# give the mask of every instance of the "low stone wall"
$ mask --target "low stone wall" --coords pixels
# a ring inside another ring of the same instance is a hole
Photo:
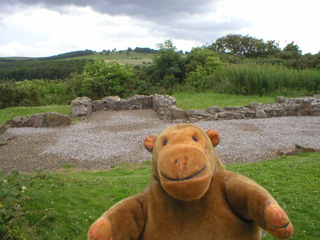
[[[72,116],[81,119],[89,117],[92,111],[107,110],[115,111],[122,110],[147,109],[154,109],[162,120],[170,122],[194,122],[202,120],[220,120],[243,119],[263,118],[289,116],[320,116],[320,95],[315,95],[314,97],[292,98],[276,97],[276,102],[271,104],[254,103],[254,102],[246,106],[238,107],[225,107],[222,109],[217,106],[208,107],[206,110],[191,110],[185,111],[177,107],[176,106],[176,100],[173,96],[155,95],[148,96],[144,95],[137,95],[126,99],[122,99],[117,96],[106,97],[104,99],[93,101],[86,97],[78,98],[72,102]]]
[[[194,122],[202,120],[221,120],[242,119],[265,118],[273,117],[292,116],[320,116],[320,96],[313,96],[315,97],[296,98],[292,98],[276,97],[276,103],[266,104],[259,103],[253,102],[248,105],[240,107],[225,107],[221,109],[217,106],[208,107],[206,110],[190,110],[185,112],[185,117],[182,119],[179,117],[182,116],[179,109],[177,110],[179,114],[172,114],[169,116],[171,121],[181,121]],[[174,112],[175,107],[173,107],[172,110]]]
[[[66,126],[71,124],[71,120],[70,116],[65,115],[58,113],[53,112],[49,112],[47,113],[40,113],[33,115],[32,115],[25,117],[24,116],[20,117],[16,117],[10,120],[6,121],[5,126],[8,127],[14,127],[12,128],[19,127],[49,127]]]
[[[153,96],[137,95],[135,95],[135,96],[124,99],[122,99],[118,96],[110,96],[105,98],[101,100],[97,100],[92,102],[92,111],[107,110],[115,111],[124,110],[147,109],[152,109],[153,107]]]

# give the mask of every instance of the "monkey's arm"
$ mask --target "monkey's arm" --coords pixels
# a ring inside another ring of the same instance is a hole
[[[256,222],[260,227],[268,231],[277,238],[282,239],[288,239],[293,233],[293,227],[287,215],[277,202],[269,193],[269,192],[255,182],[243,176],[229,172],[229,178],[226,183],[226,194],[229,202],[232,208],[239,217],[245,220]]]
[[[112,207],[107,211],[97,220],[91,226],[88,233],[88,240],[118,240],[139,239],[144,227],[146,218],[146,213],[145,198],[143,195],[141,198],[141,192],[140,194],[133,196],[123,200]]]

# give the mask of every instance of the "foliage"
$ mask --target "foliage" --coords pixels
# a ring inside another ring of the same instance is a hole
[[[215,43],[211,45],[211,49],[212,48],[219,52],[230,52],[238,56],[253,57],[266,57],[267,55],[274,54],[278,53],[279,48],[277,43],[274,41],[269,41],[266,43],[261,39],[254,38],[248,35],[244,36],[237,34],[229,34],[224,37],[217,39]]]
[[[7,120],[11,119],[17,116],[27,116],[39,113],[54,112],[56,112],[70,116],[71,114],[71,105],[51,105],[51,106],[31,107],[18,107],[10,108],[0,109],[0,124],[4,124]],[[73,121],[77,121],[74,118]]]
[[[124,96],[126,91],[125,85],[131,81],[134,76],[134,70],[132,66],[126,65],[122,65],[114,61],[106,63],[102,60],[97,60],[93,63],[88,63],[85,67],[83,73],[78,76],[74,77],[73,87],[77,96],[86,96],[90,98],[95,100],[100,99],[106,96],[115,95]]]
[[[252,95],[272,95],[279,94],[288,96],[295,95],[311,95],[319,92],[320,53],[302,55],[298,45],[293,42],[288,44],[282,51],[275,40],[267,41],[248,36],[230,34],[219,39],[210,46],[193,48],[191,52],[185,55],[174,46],[172,40],[167,40],[157,45],[158,50],[146,48],[137,48],[133,51],[130,47],[127,51],[103,50],[100,54],[89,50],[62,54],[40,60],[38,59],[32,60],[24,58],[5,58],[8,62],[0,62],[0,108],[19,106],[32,106],[58,104],[69,104],[76,96],[87,96],[94,100],[102,98],[108,95],[118,95],[122,97],[127,97],[137,94],[171,94],[178,89],[202,91],[214,91],[220,93]],[[116,60],[105,64],[105,60]],[[134,64],[134,67],[127,64]]]
[[[25,207],[30,198],[28,198],[25,192],[30,188],[33,183],[35,179],[48,179],[51,175],[48,173],[43,173],[39,171],[38,173],[32,176],[30,175],[22,175],[15,171],[9,175],[5,176],[0,174],[0,235],[1,239],[32,239],[32,235],[35,233],[36,227],[40,222],[31,227],[26,216],[42,212],[40,211],[31,211],[26,209]]]
[[[119,201],[144,189],[150,182],[151,162],[137,164],[124,164],[106,171],[80,171],[76,169],[65,169],[52,173],[51,178],[45,181],[35,180],[33,185],[29,187],[26,193],[33,201],[27,202],[26,209],[32,211],[54,208],[42,222],[38,225],[36,233],[39,239],[51,239],[54,235],[54,239],[84,239],[91,224],[106,210]],[[242,164],[226,165],[227,169],[249,177],[256,181],[264,187],[273,195],[288,214],[295,228],[295,232],[292,238],[293,240],[304,239],[320,239],[318,228],[320,222],[319,211],[320,211],[318,190],[319,182],[320,153],[313,153],[294,156],[248,164]],[[39,220],[38,216],[32,215],[27,217],[31,226],[37,224]],[[266,240],[276,239],[268,234]]]
[[[0,84],[0,94],[0,103],[0,109],[8,107],[25,106],[39,106],[57,104],[70,104],[71,102],[76,96],[73,92],[72,86],[68,86],[68,82],[57,81],[41,80],[35,79],[31,81],[27,80],[22,82],[14,83],[6,83]]]
[[[199,66],[204,66],[209,57],[217,57],[217,53],[208,48],[204,48],[196,47],[198,48],[193,48],[190,53],[187,54],[186,59],[186,72],[187,74],[193,71],[196,71]]]
[[[241,59],[246,58],[264,59],[264,60],[274,64],[282,64],[288,67],[298,69],[315,68],[319,68],[320,65],[319,58],[320,53],[313,55],[309,53],[302,55],[302,51],[300,50],[298,44],[297,46],[294,42],[288,43],[282,51],[279,47],[279,43],[274,40],[269,40],[265,42],[261,39],[254,38],[248,35],[244,36],[239,34],[229,34],[225,36],[220,38],[219,38],[211,45],[207,47],[207,48],[220,53],[220,56],[222,60],[227,62],[236,63],[236,59],[233,57],[235,56]]]
[[[184,82],[184,61],[181,53],[177,51],[176,47],[173,44],[172,40],[165,40],[164,42],[157,45],[159,50],[157,55],[154,60],[153,73],[153,78],[152,83],[160,86],[164,86],[166,90],[170,88],[176,84],[180,84]]]
[[[68,60],[70,61],[62,60],[53,60],[49,61],[39,60],[34,60],[32,61],[16,61],[12,62],[0,63],[0,79],[15,81],[23,81],[27,79],[52,79],[50,80],[59,79],[65,79],[69,77],[74,73],[79,73],[83,71],[83,68],[86,63],[86,60]]]
[[[136,52],[141,53],[157,53],[157,50],[148,48],[141,48],[137,47],[133,50]]]
[[[72,92],[72,88],[67,85],[67,82],[59,81],[54,81],[38,80],[36,79],[31,81],[24,81],[17,84],[17,89],[21,91],[25,91],[29,95],[29,99],[24,99],[22,106],[37,106],[46,105],[59,104],[57,105],[64,104],[70,104],[72,100],[76,97]]]
[[[204,91],[207,89],[207,85],[206,80],[207,82],[207,77],[212,74],[216,71],[219,71],[224,65],[222,61],[216,56],[208,56],[206,59],[205,63],[202,65],[198,65],[198,66],[195,71],[190,72],[186,80],[186,84],[191,87],[193,87],[199,90],[200,91]]]
[[[29,94],[28,94],[23,90],[21,90],[17,89],[16,84],[11,83],[0,83],[0,109],[4,108],[11,107],[19,105],[23,102],[24,99],[28,99],[29,98]]]
[[[294,42],[290,42],[292,43],[287,44],[285,48],[284,48],[280,54],[280,57],[283,59],[297,59],[301,56],[302,52],[299,48],[299,46],[294,44]]]
[[[286,95],[291,95],[295,92],[299,92],[303,95],[312,95],[318,93],[320,90],[320,71],[311,69],[305,70],[300,70],[290,69],[282,66],[267,64],[258,64],[249,62],[247,63],[228,65],[218,71],[216,71],[209,75],[204,83],[199,90],[207,89],[208,90],[214,90],[218,92],[233,94],[256,95],[267,95],[275,93]]]

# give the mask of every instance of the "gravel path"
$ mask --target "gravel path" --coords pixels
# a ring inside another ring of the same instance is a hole
[[[14,170],[26,172],[31,172],[35,169],[39,168],[51,171],[58,169],[62,164],[75,164],[78,168],[93,169],[105,169],[123,162],[139,162],[151,159],[151,154],[144,149],[143,142],[145,137],[150,134],[158,134],[164,129],[172,124],[165,123],[159,119],[153,110],[136,110],[115,112],[103,111],[93,113],[89,119],[77,124],[61,128],[12,128],[0,136],[2,138],[13,138],[8,145],[0,147],[0,170],[7,172]],[[215,150],[225,164],[238,163],[247,163],[276,157],[277,150],[284,150],[294,147],[295,143],[310,147],[320,148],[320,117],[283,117],[278,118],[243,120],[205,121],[195,123],[205,129],[213,128],[219,131],[221,135],[221,141]]]

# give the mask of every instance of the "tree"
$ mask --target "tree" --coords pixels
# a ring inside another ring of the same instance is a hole
[[[290,42],[292,43],[287,44],[285,48],[282,51],[280,55],[282,59],[288,60],[289,59],[299,59],[301,57],[302,53],[302,51],[300,50],[298,45],[294,44],[294,42]]]
[[[215,43],[210,47],[214,49],[218,52],[231,53],[238,56],[253,57],[262,57],[266,56],[267,46],[262,39],[258,39],[250,36],[249,35],[243,36],[239,34],[228,34],[227,36],[217,39]]]
[[[196,47],[198,48],[193,48],[189,54],[187,55],[185,63],[186,63],[186,72],[187,74],[192,71],[194,71],[196,70],[198,66],[203,66],[206,64],[208,56],[209,57],[217,56],[217,53],[208,48],[204,48]]]
[[[194,87],[198,90],[203,91],[204,91],[210,87],[208,81],[207,82],[207,77],[213,74],[216,70],[221,69],[224,65],[224,64],[220,59],[218,56],[208,56],[205,61],[205,65],[199,65],[196,70],[189,73],[186,82],[189,86]]]
[[[167,89],[178,83],[182,83],[185,77],[184,70],[184,61],[181,53],[177,52],[177,48],[173,44],[172,40],[165,40],[164,43],[157,44],[157,48],[159,49],[158,53],[154,61],[154,72],[156,79],[159,84],[163,86]]]
[[[266,46],[267,54],[268,56],[272,56],[276,57],[280,54],[281,50],[279,46],[279,43],[274,40],[269,40],[268,42],[267,40]]]

